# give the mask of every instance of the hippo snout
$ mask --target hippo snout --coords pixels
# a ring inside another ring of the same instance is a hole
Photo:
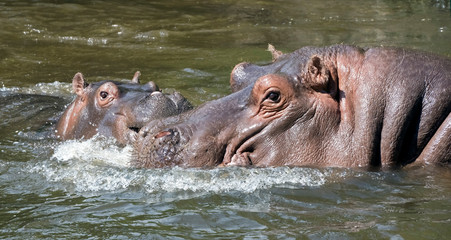
[[[140,131],[138,139],[135,144],[133,162],[132,160],[131,165],[136,167],[153,168],[172,167],[180,164],[180,158],[177,156],[180,151],[180,132],[175,129],[168,129],[155,133],[151,133],[144,131]]]

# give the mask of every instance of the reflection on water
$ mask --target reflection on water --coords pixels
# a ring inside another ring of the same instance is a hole
[[[362,46],[379,45],[404,46],[451,56],[451,18],[449,1],[442,0],[390,1],[250,1],[227,0],[223,1],[0,1],[0,170],[0,239],[62,238],[119,239],[195,239],[216,238],[299,239],[444,239],[451,234],[451,173],[449,169],[426,167],[383,172],[370,172],[358,169],[306,168],[135,169],[128,166],[131,147],[118,147],[112,139],[99,138],[61,142],[52,139],[52,126],[65,107],[73,98],[70,81],[76,72],[82,71],[89,81],[129,79],[136,70],[141,70],[143,82],[153,80],[165,91],[179,91],[196,105],[229,94],[228,82],[231,69],[239,62],[265,63],[270,61],[270,54],[264,50],[269,42],[284,51],[291,51],[305,45],[358,44]]]

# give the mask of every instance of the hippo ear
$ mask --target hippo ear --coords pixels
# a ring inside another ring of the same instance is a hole
[[[276,50],[274,46],[270,44],[268,44],[268,48],[267,51],[271,52],[272,58],[272,62],[275,62],[279,57],[283,55],[284,54],[280,51]]]
[[[76,73],[73,79],[72,84],[73,90],[78,96],[82,96],[84,94],[84,90],[88,85],[87,81],[86,83],[85,81],[82,73],[78,72],[79,73]]]
[[[316,91],[329,93],[334,96],[336,94],[337,88],[336,84],[337,80],[335,76],[336,70],[329,67],[319,55],[313,55],[308,62],[307,67],[306,79],[311,87]]]
[[[135,84],[139,84],[140,82],[139,78],[141,75],[140,71],[139,71],[135,72],[135,73],[131,81],[131,83]]]

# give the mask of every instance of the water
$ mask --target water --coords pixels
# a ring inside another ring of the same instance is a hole
[[[131,147],[118,147],[113,140],[100,137],[94,139],[60,142],[51,138],[52,125],[72,98],[70,81],[76,72],[82,71],[89,81],[130,79],[135,71],[141,70],[143,82],[153,80],[166,92],[179,91],[196,105],[229,94],[228,81],[230,72],[234,65],[243,61],[262,63],[270,62],[270,54],[264,50],[269,42],[285,53],[309,44],[320,46],[340,43],[374,46],[384,45],[408,47],[451,56],[451,14],[449,1],[293,1],[224,1],[0,1],[0,157],[0,239],[206,239],[210,238],[233,239],[446,239],[451,233],[451,173],[449,169],[429,167],[412,168],[396,171],[370,172],[358,169],[322,168],[301,168],[137,169],[128,166]]]

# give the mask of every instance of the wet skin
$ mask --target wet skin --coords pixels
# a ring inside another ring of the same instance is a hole
[[[119,143],[124,144],[132,143],[137,138],[137,133],[144,125],[152,120],[177,114],[192,108],[190,104],[180,93],[166,94],[161,93],[155,83],[139,84],[139,77],[141,73],[137,72],[131,81],[127,83],[110,81],[103,81],[88,84],[81,73],[77,73],[74,77],[72,82],[73,90],[76,94],[75,100],[68,106],[58,122],[56,129],[56,135],[63,140],[72,139],[90,138],[97,133],[104,136],[116,138]]]
[[[237,166],[305,166],[366,167],[398,167],[413,163],[418,164],[448,164],[451,160],[451,60],[427,53],[395,48],[375,48],[363,49],[353,46],[337,45],[323,48],[305,47],[289,54],[284,54],[272,48],[273,62],[265,66],[259,66],[247,63],[238,64],[231,73],[231,86],[234,93],[220,99],[205,103],[196,109],[180,115],[153,121],[143,128],[135,145],[133,165],[139,167],[160,167],[180,165],[184,167]]]

